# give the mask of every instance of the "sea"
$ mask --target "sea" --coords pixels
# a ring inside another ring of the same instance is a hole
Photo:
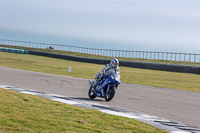
[[[27,32],[21,31],[4,29],[0,29],[0,39],[5,40],[23,41],[30,42],[39,43],[54,44],[63,45],[74,46],[90,48],[103,49],[119,50],[138,51],[144,51],[163,52],[168,52],[181,53],[185,53],[200,54],[199,50],[197,48],[193,48],[189,49],[190,48],[185,48],[182,46],[177,47],[173,46],[173,47],[158,45],[153,45],[130,42],[120,41],[91,39],[85,39],[77,37],[71,37],[61,36],[49,34],[43,34]]]
[[[38,43],[56,44],[61,45],[76,46],[81,47],[92,48],[103,49],[122,50],[136,50],[134,47],[130,46],[128,46],[128,43],[121,42],[107,41],[91,39],[85,39],[77,37],[66,37],[62,36],[62,37],[57,35],[43,34],[34,33],[19,31],[10,30],[0,29],[0,39],[5,40],[24,41]]]

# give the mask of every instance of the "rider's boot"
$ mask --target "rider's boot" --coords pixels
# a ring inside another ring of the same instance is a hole
[[[96,78],[98,79],[94,81],[93,88],[96,89],[96,87],[99,81],[103,78],[103,74],[101,74]]]
[[[93,84],[93,88],[96,89],[96,88],[98,81],[95,80]]]

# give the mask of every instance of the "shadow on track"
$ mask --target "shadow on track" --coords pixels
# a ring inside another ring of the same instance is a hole
[[[105,100],[95,99],[85,98],[73,97],[69,97],[72,101],[74,99],[75,100],[88,101],[102,101],[103,102]]]

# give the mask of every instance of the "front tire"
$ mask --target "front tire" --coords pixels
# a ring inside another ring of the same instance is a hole
[[[109,89],[108,93],[107,90],[109,88],[106,89],[104,93],[105,93],[105,100],[108,101],[112,100],[113,96],[114,97],[116,89],[117,88],[113,86],[110,88]]]
[[[96,98],[96,96],[93,88],[92,85],[91,85],[89,89],[88,94],[89,98],[92,99]]]

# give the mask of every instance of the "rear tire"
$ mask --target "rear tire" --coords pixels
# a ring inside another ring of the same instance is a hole
[[[109,90],[109,92],[107,92],[107,88],[104,93],[105,93],[105,100],[108,101],[112,100],[113,96],[114,97],[116,89],[116,87],[112,86]]]
[[[89,89],[88,94],[89,98],[92,99],[96,98],[94,90],[92,86],[92,84]]]

